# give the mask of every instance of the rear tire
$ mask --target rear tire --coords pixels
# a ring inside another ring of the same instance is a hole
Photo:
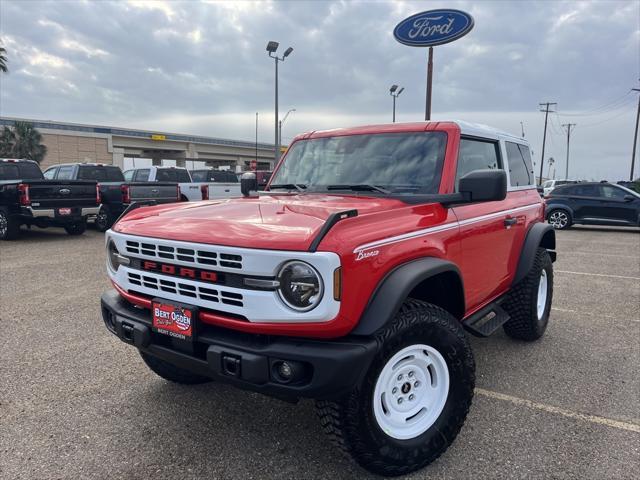
[[[505,323],[503,327],[506,334],[515,339],[527,341],[533,341],[539,339],[544,333],[547,328],[553,295],[553,265],[550,257],[546,249],[538,247],[533,266],[525,278],[513,287],[502,306],[510,316],[510,320]]]
[[[20,223],[16,219],[3,209],[0,209],[0,240],[12,240],[18,237],[20,228]]]
[[[376,334],[380,347],[361,385],[337,401],[316,401],[317,412],[324,430],[333,442],[364,468],[373,473],[388,476],[404,475],[422,468],[437,459],[455,439],[463,424],[472,401],[475,378],[475,364],[470,346],[458,320],[439,307],[416,300],[407,300],[392,322]]]
[[[67,225],[64,226],[65,231],[70,235],[75,236],[82,235],[86,230],[86,221],[81,221],[83,222],[74,223]]]
[[[103,205],[100,209],[96,217],[95,224],[97,231],[103,232],[107,231],[112,225],[114,221],[113,215],[108,207]]]
[[[570,228],[573,222],[571,214],[565,210],[561,209],[555,209],[548,212],[547,219],[548,223],[552,225],[554,229],[561,230]]]
[[[182,369],[156,357],[152,356],[140,351],[140,355],[147,366],[155,373],[159,376],[169,381],[176,383],[190,385],[200,384],[204,383],[211,382],[211,378],[194,374],[186,370]]]

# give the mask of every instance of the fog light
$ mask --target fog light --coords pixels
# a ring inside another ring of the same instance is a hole
[[[273,379],[280,383],[286,384],[291,383],[296,383],[304,379],[307,375],[307,369],[304,363],[290,360],[277,360],[271,364],[271,375]]]
[[[290,364],[286,362],[281,362],[278,368],[278,373],[282,378],[286,380],[290,380],[293,374],[293,370]]]

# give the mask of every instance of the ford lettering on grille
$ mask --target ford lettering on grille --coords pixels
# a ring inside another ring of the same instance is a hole
[[[213,283],[218,282],[218,274],[215,272],[194,268],[179,266],[157,262],[149,261],[141,261],[141,268],[144,270],[152,271],[168,275],[176,276]]]

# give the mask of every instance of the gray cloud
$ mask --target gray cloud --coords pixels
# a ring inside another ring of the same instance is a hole
[[[294,45],[295,51],[281,67],[281,111],[297,108],[286,124],[285,139],[300,131],[390,120],[389,84],[398,83],[407,88],[398,101],[398,120],[410,121],[423,119],[426,50],[397,44],[391,33],[396,23],[412,13],[444,5],[433,2],[149,2],[64,1],[48,2],[3,0],[0,4],[0,36],[8,51],[10,74],[0,77],[0,114],[252,139],[255,111],[261,114],[260,141],[273,140],[273,64],[264,51],[267,40],[279,40],[282,46]],[[564,140],[561,123],[578,122],[572,141],[572,171],[575,177],[620,179],[628,176],[636,96],[624,96],[640,77],[640,3],[633,1],[583,2],[579,1],[449,2],[445,5],[472,12],[477,24],[470,34],[457,42],[435,48],[434,116],[463,118],[518,132],[523,120],[539,162],[543,117],[537,110],[538,101],[558,101],[558,115],[553,115],[546,156],[555,156],[557,170],[564,171]],[[597,109],[589,116],[563,116]],[[596,108],[620,98],[609,108]]]

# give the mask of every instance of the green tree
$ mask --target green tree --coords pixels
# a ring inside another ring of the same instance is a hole
[[[0,71],[6,73],[8,72],[6,52],[6,50],[4,47],[0,46]]]
[[[29,159],[33,160],[39,163],[43,160],[46,154],[46,146],[42,144],[42,136],[34,127],[30,122],[16,121],[12,129],[5,127],[0,135],[0,156],[7,157]]]

